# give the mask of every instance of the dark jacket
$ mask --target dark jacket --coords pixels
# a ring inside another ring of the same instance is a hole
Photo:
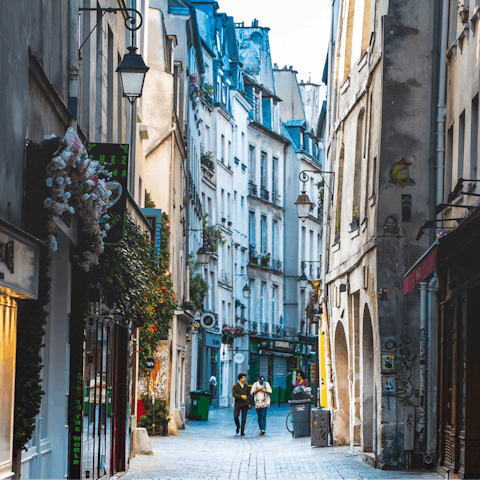
[[[235,406],[246,406],[251,405],[250,394],[248,385],[245,383],[243,389],[240,384],[241,383],[238,383],[233,386],[233,396],[235,400]],[[241,398],[242,395],[246,395],[247,399],[246,400]]]

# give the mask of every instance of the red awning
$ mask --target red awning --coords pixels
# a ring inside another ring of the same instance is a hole
[[[436,244],[432,250],[426,255],[418,261],[416,265],[408,272],[404,279],[403,291],[403,295],[407,294],[413,290],[415,286],[427,278],[430,274],[434,272],[436,266],[437,256],[437,250],[438,248]]]

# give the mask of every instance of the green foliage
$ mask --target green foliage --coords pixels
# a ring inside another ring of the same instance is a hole
[[[151,197],[150,193],[146,190],[145,191],[145,208],[156,208],[156,206],[154,202]]]
[[[155,410],[154,423],[156,427],[162,424],[170,422],[170,413],[167,407],[167,403],[164,399],[160,398],[155,398],[154,404]],[[143,394],[141,397],[144,406],[147,413],[144,414],[139,420],[139,426],[143,428],[149,428],[153,426],[152,421],[152,399],[150,395]]]
[[[144,365],[145,358],[154,354],[162,340],[167,338],[176,305],[176,299],[170,274],[168,272],[168,217],[164,214],[162,218],[162,231],[160,251],[160,257],[157,256],[147,234],[141,232],[131,221],[127,222],[125,238],[116,246],[106,246],[104,254],[104,258],[101,268],[96,268],[94,272],[96,283],[102,287],[107,295],[107,303],[119,309],[127,321],[134,322],[140,326],[139,350],[140,365]]]
[[[208,285],[206,281],[202,277],[200,274],[196,274],[191,278],[190,283],[190,300],[195,310],[199,310],[203,305],[203,300],[208,291]]]
[[[335,233],[337,237],[340,233],[341,219],[341,213],[340,208],[338,211],[337,209],[335,220]]]
[[[354,220],[358,219],[359,217],[359,209],[355,200],[354,198],[352,206],[352,215]]]

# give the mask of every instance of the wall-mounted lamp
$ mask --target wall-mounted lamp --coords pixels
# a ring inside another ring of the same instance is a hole
[[[309,282],[307,277],[303,271],[302,273],[298,279],[300,288],[301,290],[305,290],[307,287]]]
[[[246,282],[242,290],[243,295],[246,300],[247,300],[250,298],[251,290],[248,284],[250,279],[247,274],[235,274],[235,277],[238,277],[244,279]]]
[[[299,195],[295,203],[298,217],[303,223],[308,216],[314,205],[311,201],[306,193],[305,186],[306,183],[310,178],[307,172],[311,173],[324,174],[334,174],[334,172],[327,172],[319,169],[317,170],[304,170],[300,172],[299,177],[300,180],[303,184],[303,189],[301,194]]]

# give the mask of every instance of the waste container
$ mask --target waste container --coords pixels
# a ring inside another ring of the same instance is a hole
[[[210,403],[210,399],[211,393],[207,390],[199,390],[195,391],[190,392],[192,402],[191,405],[191,409],[190,418],[196,420],[208,420],[208,415]]]
[[[296,438],[306,436],[310,436],[310,412],[312,396],[309,390],[304,387],[296,387],[292,393],[292,398],[289,402],[293,425],[293,436]]]
[[[313,409],[311,412],[311,446],[320,447],[324,447],[328,446],[328,440],[330,432],[330,411],[322,408],[320,409]]]

